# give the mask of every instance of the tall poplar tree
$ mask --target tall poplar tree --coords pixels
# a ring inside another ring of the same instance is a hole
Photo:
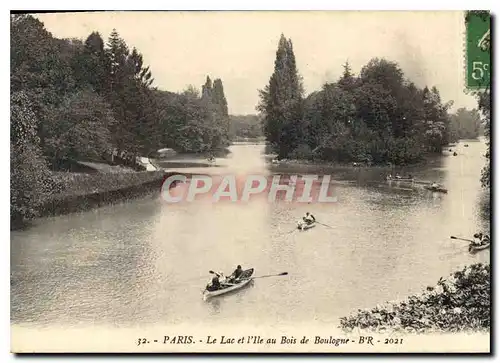
[[[260,90],[260,102],[257,108],[262,114],[264,118],[264,131],[268,140],[277,151],[280,158],[286,157],[292,151],[303,141],[305,130],[305,124],[303,120],[303,87],[301,78],[298,72],[292,42],[282,34],[279,41],[275,62],[274,72],[264,90]]]

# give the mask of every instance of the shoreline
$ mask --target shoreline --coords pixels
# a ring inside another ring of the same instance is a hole
[[[424,160],[422,162],[404,165],[375,164],[368,164],[356,162],[341,163],[341,162],[319,160],[317,161],[305,159],[285,159],[275,162],[272,154],[266,154],[267,163],[272,165],[279,166],[305,166],[328,167],[348,168],[357,169],[397,169],[412,168],[422,166],[429,165],[429,160]]]
[[[134,175],[134,181],[123,177],[124,174],[113,173],[99,174],[93,181],[95,184],[97,180],[110,183],[120,181],[119,185],[109,189],[94,185],[86,185],[87,188],[81,188],[77,181],[68,186],[68,190],[52,197],[44,203],[40,209],[37,217],[30,220],[19,221],[11,219],[11,225],[10,230],[15,231],[29,229],[33,222],[43,218],[83,212],[102,207],[141,198],[154,193],[160,193],[164,180],[173,175],[182,175],[189,177],[193,174],[173,171],[156,171],[152,172],[131,173],[126,175]],[[141,181],[136,180],[143,178]]]

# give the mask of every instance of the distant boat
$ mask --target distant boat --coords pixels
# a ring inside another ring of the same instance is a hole
[[[413,177],[402,178],[398,178],[390,176],[387,176],[386,179],[388,181],[405,182],[414,182],[415,180],[415,178]]]
[[[479,246],[472,244],[469,245],[469,252],[474,253],[474,252],[486,249],[490,247],[490,242],[487,243],[483,245],[479,245]]]
[[[302,231],[307,230],[311,228],[315,227],[316,223],[315,221],[310,223],[308,223],[302,220],[299,220],[297,224],[297,228]]]
[[[439,186],[438,187],[426,186],[425,185],[425,189],[429,190],[433,192],[447,193],[448,192],[447,189],[444,188]]]

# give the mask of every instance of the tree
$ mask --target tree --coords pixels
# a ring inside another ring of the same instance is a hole
[[[347,60],[346,62],[343,66],[343,70],[342,77],[340,78],[337,85],[345,90],[352,91],[353,89],[356,85],[356,79],[353,74],[351,68],[351,67]]]
[[[56,185],[53,181],[39,146],[39,138],[37,134],[38,119],[32,109],[29,98],[22,92],[16,92],[11,95],[11,125],[10,148],[11,165],[10,172],[10,183],[11,195],[10,200],[11,222],[11,228],[18,227],[25,221],[37,216],[40,208],[47,201],[51,194],[57,192]]]
[[[84,47],[81,52],[77,57],[75,67],[75,74],[78,80],[83,86],[89,85],[100,95],[104,96],[109,89],[111,81],[110,76],[110,69],[111,65],[107,56],[104,45],[104,42],[101,36],[98,32],[92,32],[87,38],[84,43]]]
[[[306,125],[303,119],[303,90],[302,81],[297,69],[295,57],[292,42],[282,34],[279,41],[275,62],[274,72],[271,77],[268,84],[264,89],[259,91],[260,95],[260,101],[257,108],[264,117],[264,130],[267,138],[278,151],[278,156],[282,158],[286,156],[302,142],[304,138]]]
[[[455,114],[451,115],[450,127],[450,131],[456,139],[474,139],[478,137],[480,132],[481,124],[481,117],[479,112],[475,109],[471,110],[467,110],[466,108],[459,108]]]
[[[315,156],[327,160],[385,163],[390,162],[397,165],[417,162],[428,152],[441,152],[441,148],[450,140],[448,109],[452,103],[443,104],[436,88],[418,89],[415,84],[405,78],[403,72],[396,63],[376,58],[371,60],[362,69],[358,77],[354,76],[348,63],[343,65],[343,73],[337,82],[325,84],[321,90],[308,96],[305,101],[304,118],[308,126],[305,139]]]
[[[102,156],[112,150],[112,143],[111,130],[114,130],[116,123],[109,105],[99,96],[91,90],[85,90],[68,96],[65,100],[58,108],[54,110],[51,116],[50,134],[47,137],[47,145],[54,163],[61,159],[68,158],[76,160],[95,159],[100,160]]]
[[[490,188],[491,181],[490,176],[490,167],[491,143],[490,139],[491,129],[491,104],[490,91],[489,89],[484,92],[477,94],[479,109],[484,117],[484,135],[487,140],[487,151],[485,155],[487,162],[482,171],[481,176],[481,183],[484,188]]]
[[[13,15],[11,19],[11,88],[12,92],[22,91],[31,102],[31,108],[41,126],[37,130],[42,149],[44,150],[45,131],[44,122],[51,108],[57,107],[67,94],[73,92],[77,88],[72,74],[71,62],[68,56],[68,50],[71,46],[68,41],[58,40],[52,37],[41,22],[30,15]]]
[[[449,137],[448,133],[450,120],[448,114],[448,110],[451,106],[451,103],[443,105],[438,91],[436,87],[433,87],[430,91],[426,86],[423,91],[424,111],[424,119],[426,127],[425,136],[428,145],[433,152],[441,152],[442,147],[446,145],[449,141]]]

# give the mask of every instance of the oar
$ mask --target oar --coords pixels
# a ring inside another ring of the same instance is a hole
[[[218,277],[222,276],[217,273],[211,270],[209,270],[210,275],[211,274],[214,274],[218,276]]]
[[[458,237],[452,236],[449,237],[452,239],[454,239],[466,241],[470,242],[475,243],[475,241],[468,239]]]
[[[334,228],[330,226],[320,222],[315,222],[321,225],[323,225],[329,228],[333,229]]]
[[[288,272],[283,272],[279,274],[276,274],[266,275],[250,278],[253,279],[269,277],[283,276],[288,275]]]

